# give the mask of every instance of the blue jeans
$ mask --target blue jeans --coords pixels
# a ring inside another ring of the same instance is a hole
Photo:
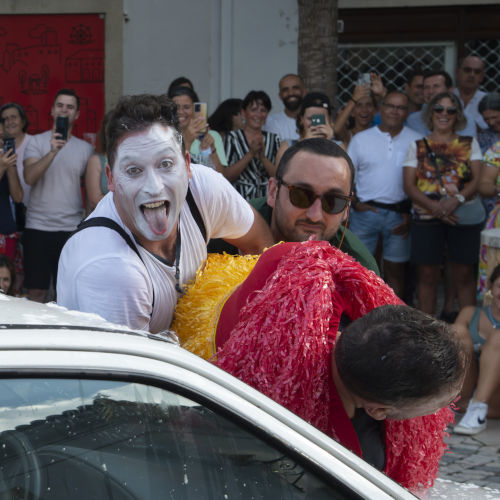
[[[349,229],[358,236],[372,254],[375,253],[379,237],[382,237],[383,259],[390,262],[401,263],[409,261],[410,257],[411,242],[409,234],[405,239],[400,235],[395,235],[391,232],[393,228],[401,224],[403,220],[402,215],[392,210],[385,209],[376,207],[377,212],[370,210],[362,212],[352,210],[350,214],[350,222]]]

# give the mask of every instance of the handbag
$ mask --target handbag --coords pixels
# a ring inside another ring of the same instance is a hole
[[[472,199],[463,203],[454,210],[453,214],[460,218],[456,225],[477,225],[482,223],[486,217],[486,212],[483,203],[477,194]],[[436,171],[436,175],[439,181],[441,187],[440,191],[442,196],[449,197],[445,188],[439,168],[436,161],[436,156],[429,145],[425,137],[423,140],[427,149],[428,155],[431,162]]]

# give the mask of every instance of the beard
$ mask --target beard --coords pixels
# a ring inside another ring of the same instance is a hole
[[[285,108],[289,110],[290,111],[294,111],[298,110],[301,104],[302,100],[300,97],[296,96],[292,96],[287,98],[287,99],[283,101]]]

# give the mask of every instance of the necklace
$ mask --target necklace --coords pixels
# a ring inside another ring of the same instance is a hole
[[[485,311],[488,318],[492,324],[494,329],[500,329],[500,321],[498,321],[493,317],[492,310],[492,306],[490,305],[486,307]]]

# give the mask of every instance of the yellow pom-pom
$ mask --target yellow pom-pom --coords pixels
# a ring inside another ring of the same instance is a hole
[[[258,255],[236,256],[225,254],[209,254],[206,263],[197,272],[195,282],[188,286],[186,294],[180,298],[176,306],[174,320],[171,327],[179,336],[182,346],[188,350],[208,360],[215,354],[214,341],[215,332],[221,308],[234,289],[244,281],[255,265],[259,257]]]

